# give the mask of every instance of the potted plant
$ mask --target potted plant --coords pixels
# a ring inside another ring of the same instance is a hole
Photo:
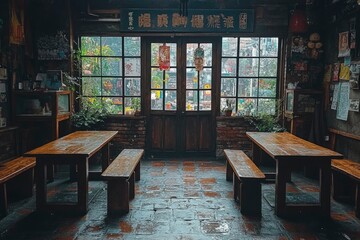
[[[73,127],[78,130],[95,130],[101,128],[105,120],[109,115],[110,114],[107,110],[103,103],[102,103],[98,100],[95,98],[81,98],[80,101],[81,106],[79,111],[74,113],[71,115],[71,119],[72,127]]]
[[[141,115],[140,114],[141,106],[141,99],[137,97],[138,98],[133,98],[131,99],[132,107],[133,107],[135,111],[134,115],[137,116]]]

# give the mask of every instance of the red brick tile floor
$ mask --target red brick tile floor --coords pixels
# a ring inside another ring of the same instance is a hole
[[[325,220],[312,216],[306,216],[291,218],[279,218],[274,213],[274,183],[262,183],[262,217],[251,217],[242,215],[239,210],[239,204],[234,201],[232,195],[232,183],[225,180],[225,161],[210,159],[166,159],[162,160],[143,160],[141,167],[141,180],[136,183],[136,196],[130,203],[130,213],[117,217],[107,217],[106,183],[102,181],[90,181],[89,210],[85,216],[73,216],[57,214],[48,215],[40,214],[35,211],[35,197],[11,202],[9,215],[0,220],[0,239],[7,239],[108,239],[164,239],[168,240],[177,239],[191,240],[214,239],[312,239],[360,239],[360,221],[354,216],[353,205],[331,201],[331,219]],[[318,196],[318,184],[316,180],[304,177],[303,173],[299,172],[292,175],[292,182],[288,184],[288,199],[296,201],[313,201],[313,197]],[[54,183],[47,184],[51,194],[50,198],[70,200],[76,197],[74,183],[69,183],[64,174],[58,173]]]

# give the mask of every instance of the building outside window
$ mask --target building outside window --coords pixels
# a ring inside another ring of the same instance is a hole
[[[225,108],[227,103],[232,105],[234,114],[246,116],[260,114],[275,114],[276,110],[276,105],[278,78],[279,46],[278,48],[279,38],[268,38],[258,37],[254,38],[242,37],[223,37],[222,42],[221,75],[221,93],[220,104],[221,110]]]
[[[82,88],[81,86],[82,101],[89,101],[93,106],[100,105],[105,108],[112,114],[127,114],[140,109],[141,104],[141,42],[140,37],[111,37],[89,36],[83,36],[81,39],[81,53],[82,75]]]

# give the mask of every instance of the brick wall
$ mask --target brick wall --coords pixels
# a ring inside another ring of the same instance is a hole
[[[224,157],[223,153],[223,149],[238,149],[242,150],[251,157],[251,143],[245,134],[246,131],[256,131],[254,127],[250,125],[248,121],[241,117],[225,117],[221,116],[216,118],[216,134],[217,132],[216,141],[216,158],[222,158]]]
[[[145,149],[146,127],[146,117],[141,117],[127,116],[125,117],[112,117],[107,120],[105,124],[104,130],[111,130],[118,131],[118,133],[113,140],[110,148],[111,152],[111,158],[112,158],[121,152],[122,149],[129,148],[141,148]]]

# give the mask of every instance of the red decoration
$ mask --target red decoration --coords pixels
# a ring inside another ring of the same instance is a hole
[[[162,70],[169,70],[170,66],[170,46],[166,46],[165,44],[161,46],[159,46],[159,59],[158,57],[159,69]]]
[[[302,9],[296,8],[290,18],[289,27],[289,31],[293,33],[303,33],[307,31],[308,27],[307,18],[304,10]]]

